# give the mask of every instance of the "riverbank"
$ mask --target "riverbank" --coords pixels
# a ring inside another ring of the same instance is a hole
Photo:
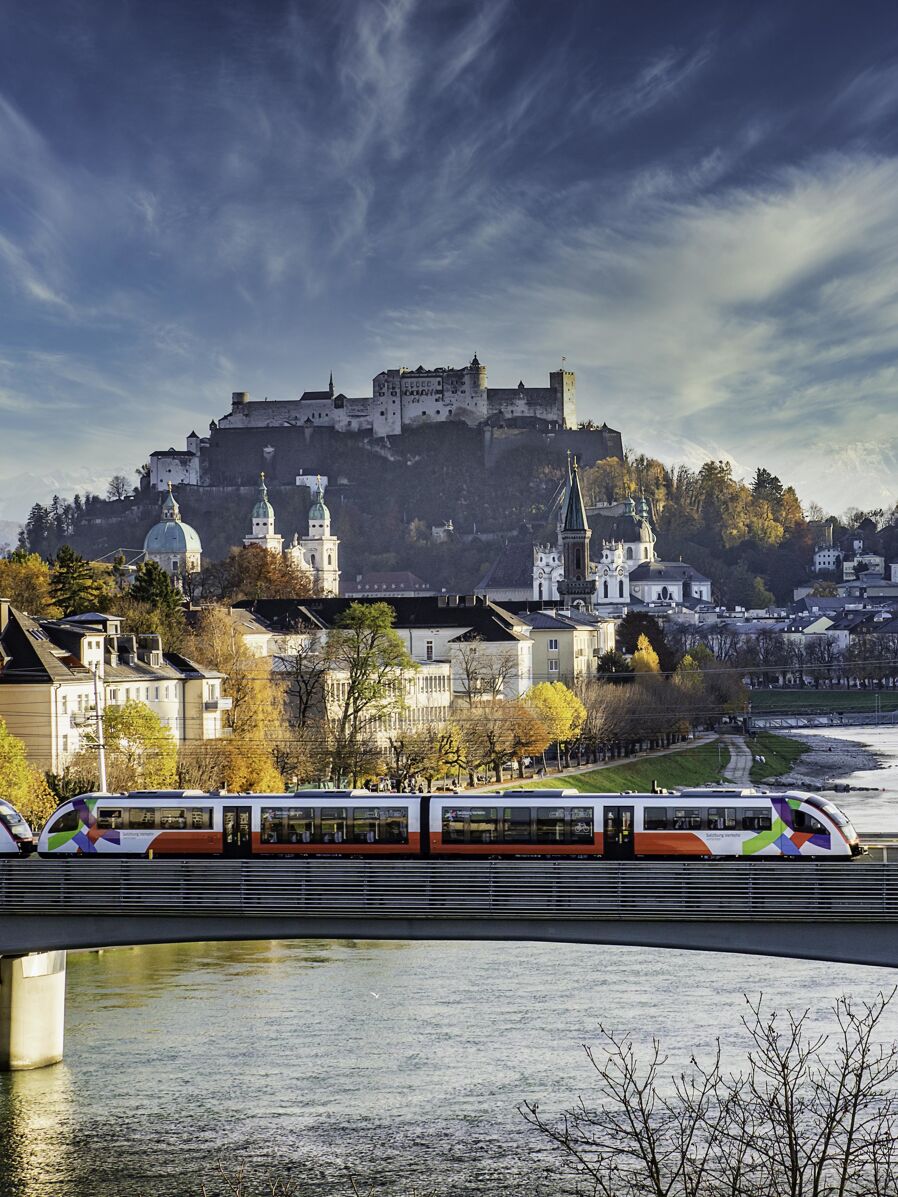
[[[881,767],[882,762],[868,745],[861,742],[814,732],[803,733],[796,730],[787,737],[776,737],[795,741],[805,746],[805,750],[791,768],[775,777],[778,783],[793,786],[811,786],[819,789],[828,781],[843,778],[851,773],[875,770]],[[773,775],[767,775],[767,780],[773,780]]]

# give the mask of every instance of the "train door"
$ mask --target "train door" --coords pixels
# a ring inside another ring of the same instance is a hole
[[[603,855],[606,859],[632,859],[634,855],[634,806],[604,806]]]
[[[241,857],[251,855],[252,848],[251,831],[251,807],[235,806],[224,806],[223,811],[223,855],[231,857]]]

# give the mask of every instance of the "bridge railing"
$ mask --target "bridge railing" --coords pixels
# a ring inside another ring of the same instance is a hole
[[[692,862],[525,861],[179,860],[179,861],[79,859],[0,861],[0,918],[29,915],[157,917],[161,916],[422,919],[517,919],[792,921],[898,921],[898,864],[865,861],[827,862],[775,860]]]

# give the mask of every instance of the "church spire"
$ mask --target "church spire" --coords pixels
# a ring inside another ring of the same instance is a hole
[[[329,381],[329,394],[330,398],[333,398],[335,394],[333,371],[331,371]]]
[[[563,531],[570,532],[582,532],[588,528],[584,503],[579,478],[579,470],[575,460],[571,471],[563,527]]]

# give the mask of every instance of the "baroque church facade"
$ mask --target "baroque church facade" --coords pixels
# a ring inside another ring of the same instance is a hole
[[[537,601],[592,608],[629,606],[633,603],[669,603],[677,605],[711,602],[711,581],[686,563],[659,561],[655,551],[656,537],[651,525],[648,503],[641,497],[637,502],[631,497],[613,509],[619,513],[612,516],[596,509],[588,512],[583,499],[578,467],[575,461],[570,469],[560,515],[557,544],[538,544],[533,547],[532,598]],[[596,524],[602,537],[600,550],[595,561],[591,560],[590,545]]]
[[[339,553],[340,541],[331,532],[331,514],[324,501],[324,487],[319,477],[316,496],[309,510],[309,531],[307,536],[301,538],[295,533],[291,543],[285,548],[282,536],[276,532],[274,509],[270,503],[264,473],[260,477],[259,497],[251,513],[251,531],[243,540],[244,547],[257,545],[271,552],[284,555],[298,571],[310,576],[318,592],[324,595],[338,595],[340,584]]]

